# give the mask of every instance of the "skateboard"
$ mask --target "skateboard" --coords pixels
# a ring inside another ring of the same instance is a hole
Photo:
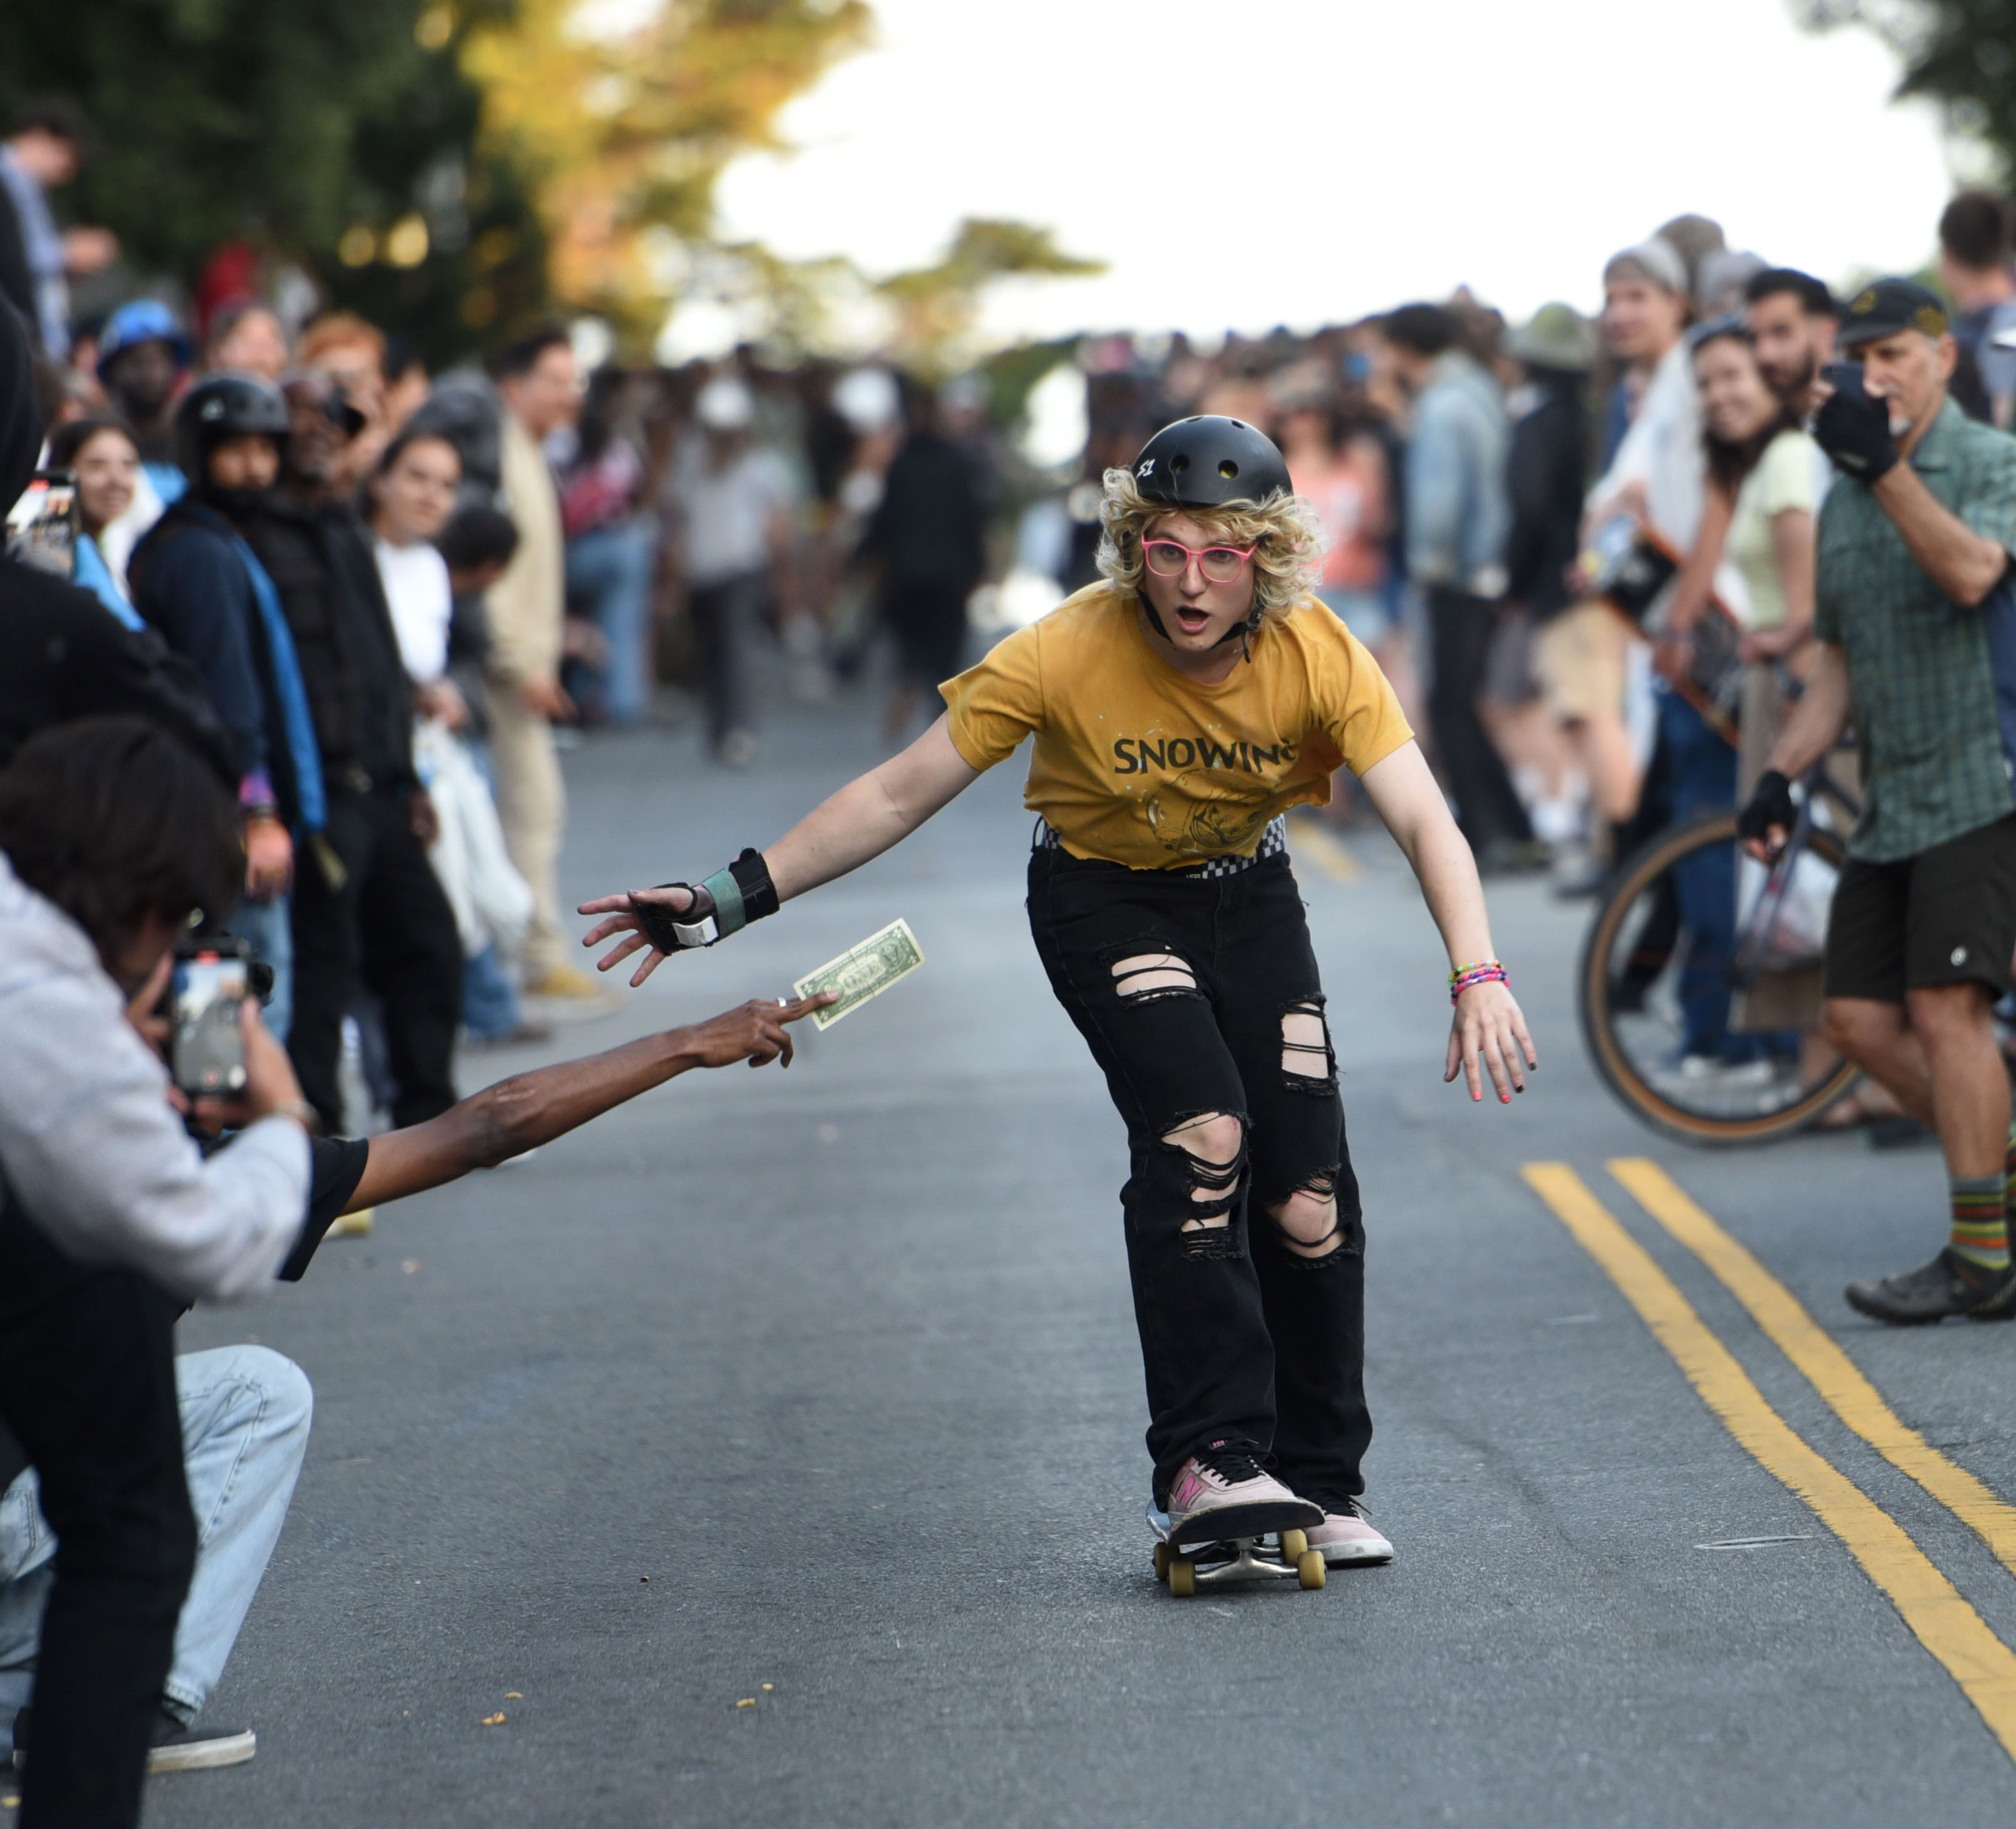
[[[1325,1586],[1327,1571],[1322,1551],[1309,1547],[1305,1531],[1298,1528],[1197,1543],[1175,1543],[1170,1539],[1168,1518],[1150,1503],[1147,1516],[1155,1539],[1154,1560],[1156,1575],[1175,1597],[1190,1597],[1202,1588],[1292,1578],[1306,1591]]]

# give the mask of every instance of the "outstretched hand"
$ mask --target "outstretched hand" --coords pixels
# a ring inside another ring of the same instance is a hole
[[[583,936],[582,946],[592,948],[607,938],[620,934],[628,935],[596,963],[598,971],[607,972],[641,950],[646,955],[628,981],[633,988],[642,985],[667,956],[650,942],[634,909],[639,903],[679,916],[692,909],[697,898],[689,888],[675,885],[596,898],[578,905],[578,913],[607,916]]]
[[[783,1002],[755,999],[689,1029],[686,1036],[700,1066],[716,1068],[746,1058],[751,1068],[759,1068],[778,1059],[787,1068],[794,1058],[794,1046],[787,1026],[837,1000],[838,992],[829,989],[812,997]]]
[[[1447,1053],[1445,1083],[1454,1081],[1460,1072],[1465,1075],[1473,1100],[1481,1100],[1483,1075],[1487,1072],[1502,1104],[1525,1089],[1525,1069],[1537,1069],[1537,1057],[1520,1007],[1505,983],[1492,981],[1470,986],[1461,993],[1455,1007]]]

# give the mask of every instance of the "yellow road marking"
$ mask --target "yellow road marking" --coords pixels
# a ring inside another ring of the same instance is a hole
[[[1649,1159],[1627,1158],[1610,1161],[1609,1171],[1665,1230],[1696,1255],[1737,1299],[1848,1427],[1976,1532],[2004,1567],[2016,1573],[2016,1510],[1975,1476],[1949,1460],[1895,1415],[1867,1378],[1796,1299],[1759,1262]]]
[[[1334,837],[1316,816],[1298,815],[1290,819],[1288,828],[1292,853],[1308,859],[1323,875],[1337,883],[1349,884],[1359,880],[1363,869],[1347,848]]]
[[[1714,1413],[1760,1464],[1807,1504],[1893,1603],[1919,1641],[1954,1679],[2009,1756],[2016,1760],[2016,1657],[1899,1525],[1787,1425],[1666,1274],[1565,1164],[1528,1164],[1521,1172],[1528,1183],[1611,1279]]]

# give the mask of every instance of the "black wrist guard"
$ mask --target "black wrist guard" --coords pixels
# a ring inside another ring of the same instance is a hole
[[[668,954],[714,945],[754,921],[777,913],[779,901],[761,852],[747,848],[733,863],[697,885],[670,882],[657,887],[686,888],[693,900],[682,916],[632,899],[632,908],[645,935],[660,952]]]
[[[1797,814],[1788,778],[1780,771],[1766,770],[1760,777],[1751,797],[1739,815],[1737,823],[1738,837],[1746,840],[1764,840],[1773,826],[1789,831],[1796,822]]]

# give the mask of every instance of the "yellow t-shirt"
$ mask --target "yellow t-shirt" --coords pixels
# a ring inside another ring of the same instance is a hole
[[[1269,820],[1291,806],[1328,801],[1330,775],[1341,765],[1361,775],[1413,736],[1390,685],[1370,654],[1327,607],[1308,597],[1283,617],[1269,617],[1251,640],[1251,663],[1238,663],[1221,684],[1207,686],[1168,666],[1139,626],[1134,599],[1103,582],[1082,590],[1046,617],[1001,641],[979,664],[941,686],[953,743],[970,766],[983,770],[1006,758],[1030,733],[1036,736],[1024,803],[1046,819],[1070,853],[1142,869],[1182,868],[1213,857],[1253,855]]]

